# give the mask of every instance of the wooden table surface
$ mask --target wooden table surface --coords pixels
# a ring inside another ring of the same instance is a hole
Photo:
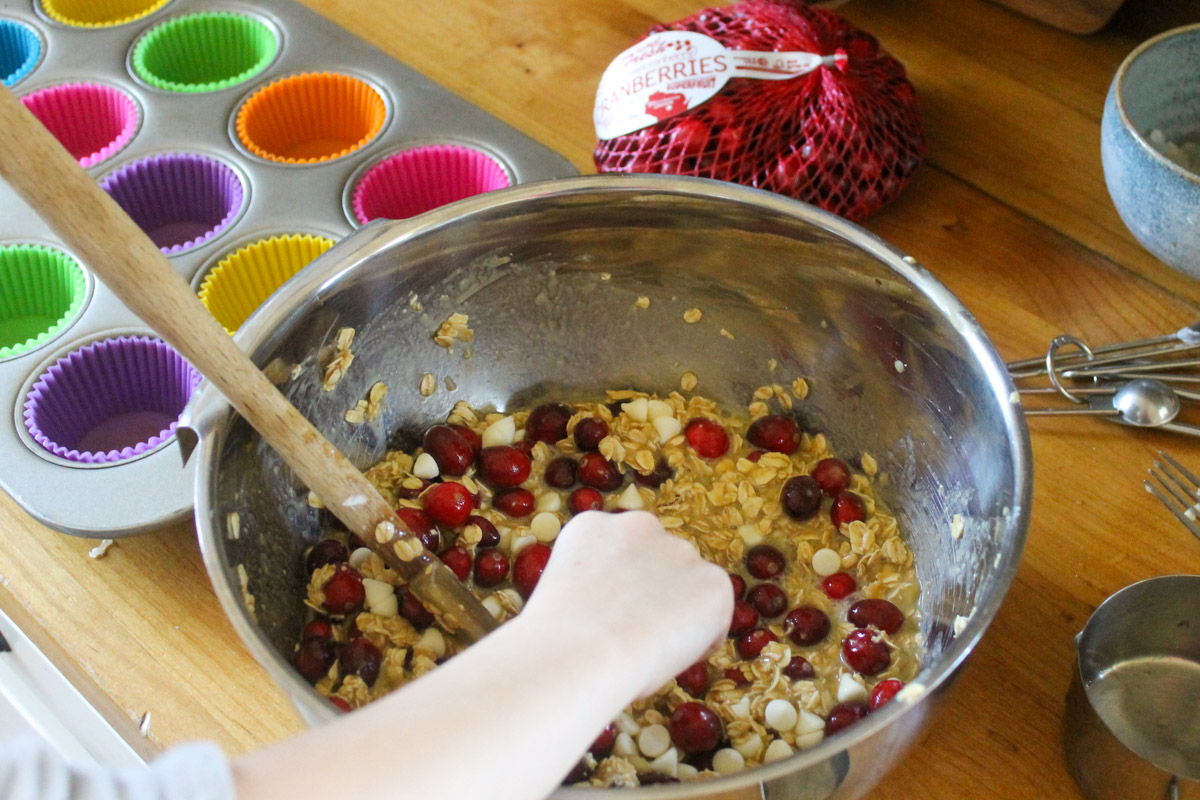
[[[1118,64],[1137,43],[1164,29],[1200,19],[1200,4],[1129,0],[1106,29],[1089,37],[1072,37],[980,0],[853,0],[841,13],[879,38],[906,66],[920,98],[929,141],[926,163],[899,199],[865,226],[914,256],[965,302],[1006,359],[1041,353],[1053,336],[1065,330],[1097,343],[1162,334],[1200,319],[1200,283],[1172,271],[1143,250],[1119,221],[1105,189],[1099,157],[1099,121],[1108,84]],[[915,797],[1080,798],[1066,770],[1059,738],[1061,713],[1073,661],[1072,639],[1099,601],[1130,582],[1161,574],[1200,571],[1200,545],[1142,489],[1142,479],[1157,450],[1165,448],[1200,468],[1200,441],[1126,430],[1094,420],[1035,419],[1031,425],[1035,470],[1033,517],[1022,566],[1004,604],[927,736],[869,797],[878,800]],[[87,557],[95,542],[62,535],[40,526],[0,493],[0,606],[26,628],[115,724],[148,753],[191,738],[213,738],[234,754],[288,735],[301,728],[288,703],[242,647],[212,595],[190,524],[118,542],[102,560]],[[305,0],[305,4],[569,158],[584,172],[591,172],[591,110],[595,87],[606,64],[655,21],[679,18],[698,8],[692,0],[448,0],[436,3],[393,3],[386,0]],[[135,726],[146,712],[153,713],[147,739],[138,738]]]

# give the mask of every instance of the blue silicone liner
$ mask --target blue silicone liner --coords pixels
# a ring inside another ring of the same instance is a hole
[[[11,86],[23,79],[34,69],[40,59],[42,48],[41,40],[35,30],[24,24],[8,19],[0,19],[0,81],[5,86]]]

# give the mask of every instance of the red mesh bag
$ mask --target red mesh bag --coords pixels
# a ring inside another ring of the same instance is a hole
[[[822,56],[845,55],[829,66],[786,80],[773,81],[736,77],[705,103],[640,130],[598,142],[593,156],[599,172],[657,172],[713,178],[765,189],[805,201],[857,222],[894,200],[919,164],[926,147],[915,95],[902,64],[884,51],[875,39],[831,11],[811,8],[797,0],[748,0],[733,6],[704,10],[677,22],[653,27],[646,35],[673,30],[705,33],[731,50],[812,52]]]

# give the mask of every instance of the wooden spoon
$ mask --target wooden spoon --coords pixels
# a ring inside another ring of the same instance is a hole
[[[0,174],[83,261],[125,304],[212,382],[330,510],[407,581],[412,591],[448,631],[474,642],[496,627],[494,619],[453,573],[411,533],[388,503],[361,473],[288,401],[239,348],[166,259],[162,252],[9,90],[0,90],[0,130],[8,131],[0,148]]]

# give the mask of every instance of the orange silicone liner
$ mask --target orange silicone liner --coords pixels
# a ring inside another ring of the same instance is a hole
[[[238,110],[235,127],[238,139],[249,152],[264,159],[280,163],[299,164],[323,162],[344,156],[363,147],[380,133],[387,118],[387,105],[379,92],[364,81],[343,74],[323,72],[292,75],[273,82],[252,94]]]
[[[167,4],[170,0],[42,0],[42,9],[47,16],[56,21],[72,27],[110,27],[124,24],[148,16]]]

